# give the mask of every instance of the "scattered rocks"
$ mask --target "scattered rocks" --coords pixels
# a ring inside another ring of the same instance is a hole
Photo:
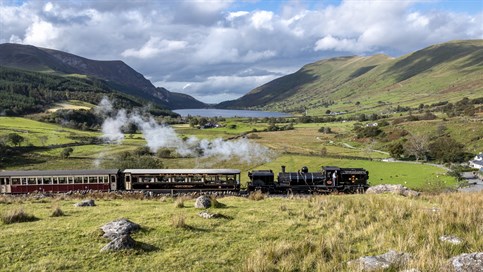
[[[211,207],[212,203],[211,198],[207,196],[201,195],[203,196],[199,196],[196,200],[194,206],[196,207],[194,208],[199,208],[206,209]]]
[[[113,240],[121,236],[125,235],[129,235],[132,233],[141,229],[141,225],[134,223],[128,219],[122,218],[108,223],[101,227],[102,231],[104,231],[104,233],[103,237],[106,238]]]
[[[78,203],[74,204],[74,206],[78,207],[95,206],[96,206],[95,201],[91,199],[89,200],[84,200]]]
[[[450,259],[450,263],[455,272],[479,272],[483,271],[483,252],[478,252],[476,253],[467,253],[459,255]]]
[[[442,235],[444,236],[440,236],[439,239],[440,241],[449,243],[454,245],[458,245],[463,243],[463,240],[460,238],[455,236],[447,235]]]
[[[136,241],[132,238],[131,238],[129,234],[126,234],[119,236],[114,239],[106,245],[101,249],[101,252],[106,251],[116,251],[135,248],[134,247],[136,246]]]
[[[395,267],[398,267],[404,265],[408,262],[410,258],[410,254],[402,252],[398,252],[391,250],[384,254],[376,256],[370,256],[362,257],[358,259],[347,262],[349,266],[354,266],[361,271],[373,271]]]
[[[399,184],[395,185],[385,184],[381,184],[383,185],[379,185],[373,186],[367,189],[366,193],[369,194],[377,194],[390,193],[398,195],[402,195],[404,196],[411,197],[418,196],[420,193],[416,191],[408,189],[408,188]]]
[[[220,216],[220,214],[214,213],[210,213],[207,211],[203,211],[197,214],[199,215],[199,216],[206,219],[215,218],[221,217]]]

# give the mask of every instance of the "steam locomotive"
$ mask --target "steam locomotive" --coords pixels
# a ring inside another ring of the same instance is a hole
[[[278,173],[277,181],[272,170],[255,170],[248,173],[250,181],[246,189],[250,192],[258,190],[265,193],[329,193],[333,192],[356,193],[362,193],[366,191],[368,187],[369,172],[362,168],[342,168],[334,166],[322,166],[321,171],[313,172],[309,172],[308,168],[304,166],[302,169],[296,172],[286,172],[286,167],[282,166],[281,172]]]
[[[106,169],[104,170],[68,170],[0,171],[0,193],[7,194],[21,194],[39,192],[49,192],[53,193],[75,191],[148,191],[160,193],[207,192],[227,192],[240,193],[240,170],[236,169]],[[256,170],[249,173],[248,193],[257,190],[269,193],[326,193],[339,191],[348,193],[363,192],[367,189],[368,172],[360,168],[323,167],[323,172],[309,172],[307,167],[303,167],[300,171],[291,173],[285,171],[285,166],[282,166],[282,172],[278,174],[278,180],[274,181],[274,174],[272,170]]]

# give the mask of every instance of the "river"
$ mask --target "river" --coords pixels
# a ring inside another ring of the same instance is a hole
[[[248,110],[236,110],[214,109],[181,109],[177,110],[172,110],[184,117],[190,115],[190,116],[213,117],[226,117],[224,118],[233,117],[251,117],[255,118],[274,117],[288,117],[292,116],[291,114],[279,112],[256,111]]]

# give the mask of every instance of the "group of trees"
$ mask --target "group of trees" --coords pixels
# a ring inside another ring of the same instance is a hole
[[[441,135],[433,137],[423,134],[410,134],[408,137],[396,142],[391,143],[388,148],[391,156],[395,158],[413,158],[418,161],[420,160],[429,161],[433,160],[439,162],[446,163],[466,161],[470,156],[465,151],[465,146],[457,141],[448,134]]]

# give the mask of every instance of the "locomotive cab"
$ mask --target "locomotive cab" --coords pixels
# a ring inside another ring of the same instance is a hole
[[[248,191],[252,191],[259,190],[263,192],[274,192],[275,188],[276,184],[275,186],[274,174],[272,170],[253,170],[252,172],[248,172],[248,176],[250,180],[247,187]]]

